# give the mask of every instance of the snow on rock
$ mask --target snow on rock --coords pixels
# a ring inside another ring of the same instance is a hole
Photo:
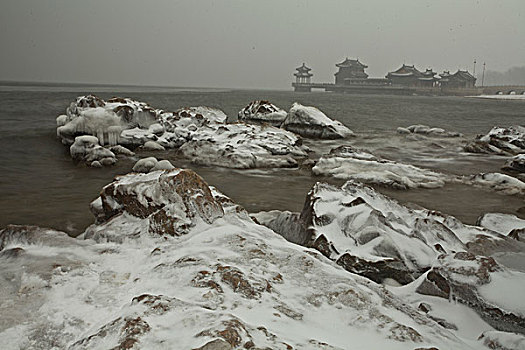
[[[255,125],[240,123],[222,125],[217,127],[206,126],[199,129],[192,139],[180,147],[179,153],[197,164],[212,165],[233,168],[277,168],[296,167],[298,164],[295,158],[305,158],[309,149],[301,144],[301,139],[292,133],[275,127]]]
[[[107,215],[84,233],[85,240],[69,238],[65,234],[37,228],[30,233],[23,225],[0,230],[1,253],[0,288],[1,336],[3,348],[51,348],[90,349],[127,348],[231,349],[235,348],[308,349],[348,349],[348,344],[361,349],[408,349],[436,347],[443,349],[474,349],[476,344],[466,343],[451,330],[436,326],[435,322],[381,286],[345,271],[314,251],[287,242],[272,231],[252,221],[244,210],[214,189],[209,187],[194,172],[178,169],[172,171],[122,176],[103,189],[101,198],[91,206]],[[170,228],[184,224],[187,235],[172,237]]]
[[[509,171],[517,171],[515,172],[525,173],[525,154],[519,154],[509,159],[502,168],[502,170]]]
[[[238,120],[244,122],[254,123],[259,124],[265,123],[274,126],[279,127],[287,117],[287,112],[269,102],[264,100],[256,100],[251,102],[238,113]]]
[[[139,160],[136,162],[132,169],[134,172],[147,173],[151,170],[157,165],[158,161],[155,157],[148,157]]]
[[[316,248],[347,270],[367,277],[379,283],[388,278],[393,279],[402,284],[411,282],[430,267],[437,255],[445,252],[466,250],[463,240],[472,238],[462,232],[455,233],[454,230],[465,229],[463,225],[453,218],[424,210],[417,211],[406,208],[395,201],[378,193],[371,188],[349,180],[341,189],[325,184],[317,183],[308,195],[301,216],[303,226],[308,228],[310,239],[308,245]],[[471,236],[475,236],[480,232],[476,231]]]
[[[480,335],[479,340],[483,345],[490,349],[497,350],[512,350],[525,349],[525,336],[518,334],[506,332],[496,331],[485,331]]]
[[[291,108],[285,120],[283,121],[282,126],[285,129],[305,137],[325,139],[334,139],[345,138],[353,135],[353,132],[340,122],[329,118],[317,108],[308,106],[304,106],[298,103],[294,103]]]
[[[479,153],[513,154],[525,153],[525,126],[511,126],[507,128],[501,127],[494,127],[488,134],[481,136],[467,144],[464,148],[466,152]]]
[[[200,176],[190,170],[173,169],[164,171],[156,171],[145,174],[133,173],[123,176],[117,177],[114,182],[104,187],[100,196],[101,206],[91,206],[96,217],[109,221],[117,215],[117,221],[122,220],[122,214],[142,219],[146,219],[149,232],[153,234],[177,236],[185,233],[200,220],[210,224],[216,219],[223,216],[223,210],[221,206],[214,198],[208,186]],[[86,231],[85,238],[106,239],[120,239],[120,237],[109,237],[105,227],[92,227]]]
[[[152,151],[161,151],[166,149],[161,145],[158,143],[154,141],[146,141],[142,147],[142,149]]]
[[[98,138],[94,136],[85,135],[76,137],[74,142],[70,148],[70,154],[73,159],[77,161],[84,161],[88,164],[90,164],[95,167],[112,165],[116,162],[116,155],[108,149],[101,146],[100,147]],[[94,162],[98,163],[93,164]]]
[[[469,185],[472,185],[477,187],[489,189],[498,192],[509,195],[525,195],[525,182],[518,179],[509,175],[498,173],[482,173],[474,175],[462,177],[461,181]]]
[[[397,132],[401,134],[408,134],[412,133],[425,135],[429,136],[448,137],[459,137],[464,136],[458,132],[448,132],[441,128],[434,127],[434,128],[424,125],[419,124],[417,125],[412,125],[406,128],[402,127],[397,127]]]
[[[513,238],[519,241],[525,240],[525,220],[521,219],[514,215],[509,214],[493,213],[488,213],[481,216],[478,220],[478,225],[494,231],[506,236]]]
[[[473,309],[489,324],[497,330],[512,332],[525,333],[525,308],[523,304],[521,294],[516,292],[525,289],[525,273],[509,269],[499,265],[493,257],[479,256],[466,252],[456,252],[458,253],[440,255],[430,271],[427,272],[423,278],[416,282],[418,286],[416,291],[421,294],[431,295],[453,300],[467,305]]]
[[[399,189],[426,188],[436,188],[444,186],[447,179],[445,175],[411,165],[396,162],[380,158],[366,152],[356,149],[351,146],[340,146],[331,150],[327,155],[323,155],[312,169],[314,175],[332,176],[336,178],[357,180],[364,183],[373,184]]]

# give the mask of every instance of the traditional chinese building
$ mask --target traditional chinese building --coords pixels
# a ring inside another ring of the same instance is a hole
[[[407,65],[403,64],[400,68],[393,72],[389,72],[386,77],[392,84],[396,85],[400,85],[410,87],[432,87],[436,86],[438,79],[435,72],[431,69],[427,69],[423,72],[418,70],[414,65]]]
[[[301,67],[296,68],[297,73],[293,73],[296,78],[296,82],[297,84],[301,84],[303,83],[308,84],[311,82],[311,78],[314,74],[310,73],[311,69],[304,64],[306,63],[303,63]]]
[[[466,70],[462,71],[463,70],[459,70],[455,73],[451,75],[449,71],[445,71],[439,76],[441,77],[440,82],[441,87],[444,88],[458,89],[459,88],[474,88],[475,86],[476,78],[472,75]]]
[[[358,83],[363,80],[368,79],[368,74],[366,74],[364,70],[369,67],[362,63],[357,59],[355,60],[346,58],[343,62],[336,64],[339,69],[337,73],[335,73],[335,85],[346,85]]]

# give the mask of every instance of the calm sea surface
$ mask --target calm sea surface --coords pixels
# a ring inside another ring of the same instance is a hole
[[[106,87],[90,87],[0,86],[0,227],[10,224],[31,224],[56,228],[76,235],[93,221],[88,206],[90,201],[97,197],[100,189],[116,175],[129,172],[137,159],[121,160],[113,168],[93,169],[74,164],[69,157],[68,149],[57,140],[55,119],[79,95],[93,93],[105,99],[114,96],[129,97],[149,103],[152,107],[173,110],[186,106],[205,105],[221,109],[234,121],[238,111],[253,99],[266,99],[287,110],[293,102],[316,106],[332,118],[340,120],[357,134],[355,138],[345,141],[306,141],[318,156],[332,147],[345,143],[369,150],[383,157],[437,170],[449,174],[464,175],[498,171],[505,161],[504,157],[468,154],[461,152],[462,144],[479,133],[485,133],[493,126],[525,125],[525,102],[470,99],[458,97],[392,96],[368,95],[343,95],[327,93],[297,93],[285,91],[267,91]],[[305,169],[239,171],[223,168],[195,166],[179,158],[175,151],[150,154],[144,153],[138,156],[153,155],[161,159],[169,159],[175,166],[192,168],[213,185],[250,211],[278,209],[297,211],[301,210],[307,192],[316,181],[327,181],[338,185],[343,182],[313,176]],[[517,214],[517,209],[524,206],[523,198],[503,195],[459,184],[452,184],[440,189],[401,191],[380,188],[379,190],[405,203],[410,203],[451,214],[468,223],[475,223],[478,216],[486,212],[504,212]],[[395,133],[397,126],[408,126],[413,124],[424,124],[464,133],[464,138],[407,138]]]

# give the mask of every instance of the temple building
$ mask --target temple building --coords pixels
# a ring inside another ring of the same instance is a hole
[[[414,65],[407,65],[403,64],[400,68],[393,72],[389,72],[386,77],[392,84],[396,85],[400,85],[410,87],[433,87],[437,85],[438,78],[434,76],[437,74],[431,69],[427,69],[423,72],[418,70]]]
[[[355,60],[346,58],[343,62],[336,64],[339,69],[337,73],[335,73],[335,85],[346,85],[359,83],[368,78],[368,74],[365,74],[364,69],[369,67],[363,64],[357,59]]]
[[[462,71],[463,70],[459,70],[455,73],[451,75],[449,71],[444,71],[440,76],[440,84],[442,88],[450,88],[454,89],[463,88],[474,88],[475,86],[476,78],[472,75],[466,70]]]
[[[314,74],[310,73],[311,69],[304,64],[306,63],[303,63],[301,67],[296,68],[297,73],[293,73],[296,78],[296,83],[299,84],[308,84],[311,82],[311,78]]]

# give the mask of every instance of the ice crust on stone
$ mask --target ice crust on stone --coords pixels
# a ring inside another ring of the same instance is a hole
[[[22,226],[13,226],[0,231],[3,292],[0,299],[13,301],[0,304],[2,315],[13,315],[8,319],[3,319],[0,334],[5,348],[37,348],[104,349],[118,347],[205,349],[221,346],[226,349],[255,348],[348,349],[348,344],[365,349],[401,349],[436,346],[441,348],[476,349],[477,340],[463,339],[406,303],[383,287],[357,275],[348,273],[315,251],[289,243],[269,229],[252,221],[244,210],[189,170],[175,169],[144,174],[131,174],[120,177],[103,189],[101,196],[91,206],[98,221],[79,239],[70,238],[64,233]],[[174,228],[173,231],[161,229],[157,225]]]
[[[512,171],[521,173],[525,173],[525,154],[519,154],[509,159],[502,168],[504,170],[508,171]]]
[[[301,139],[293,133],[277,128],[269,126],[253,125],[240,123],[222,125],[218,127],[211,127],[207,126],[200,128],[198,134],[196,133],[191,140],[182,145],[179,150],[180,154],[198,164],[211,165],[241,169],[254,168],[281,168],[294,167],[298,165],[296,158],[303,158],[307,156],[308,147],[302,146]]]
[[[251,102],[238,113],[238,120],[244,122],[254,123],[259,124],[265,123],[274,126],[279,127],[287,117],[287,112],[284,110],[274,105],[268,101],[262,100],[256,100]]]
[[[426,125],[416,124],[418,125],[413,125],[406,127],[398,127],[397,132],[401,134],[412,134],[410,133],[425,135],[429,136],[444,137],[459,137],[464,136],[458,132],[451,132],[441,128],[435,127],[431,127]]]
[[[101,165],[110,165],[116,163],[116,157],[114,153],[108,149],[101,146],[100,147],[98,138],[94,136],[85,135],[76,137],[74,142],[70,148],[70,154],[73,159],[79,161],[84,161],[89,164],[93,162],[97,162]]]
[[[64,144],[74,143],[74,137],[92,136],[97,138],[100,148],[96,152],[104,152],[103,146],[107,144],[111,148],[119,146],[154,151],[167,149],[180,148],[180,154],[199,164],[212,165],[237,168],[297,167],[297,158],[305,158],[309,149],[302,145],[301,139],[293,133],[269,126],[247,125],[243,123],[226,124],[227,116],[220,110],[208,107],[187,107],[171,112],[155,109],[144,103],[129,99],[115,98],[105,101],[95,96],[80,96],[67,110],[67,116],[58,116],[57,121],[57,134]],[[88,163],[98,162],[102,165],[111,163],[107,158],[105,162],[95,158]],[[124,156],[128,152],[117,152]]]
[[[463,177],[462,181],[467,184],[482,188],[484,188],[510,195],[525,195],[525,182],[518,179],[509,175],[498,173],[481,173],[479,174]]]
[[[443,187],[447,179],[446,175],[407,164],[400,163],[380,158],[373,155],[367,152],[356,149],[350,146],[340,146],[331,150],[327,155],[323,155],[312,169],[314,175],[332,176],[336,178],[356,180],[364,183],[373,184],[399,189],[426,188],[434,188]]]
[[[282,124],[282,128],[288,130],[305,137],[325,139],[334,139],[345,138],[353,135],[353,132],[339,121],[330,119],[320,110],[314,107],[308,106],[304,106],[298,103],[294,103],[290,109],[286,118]]]

